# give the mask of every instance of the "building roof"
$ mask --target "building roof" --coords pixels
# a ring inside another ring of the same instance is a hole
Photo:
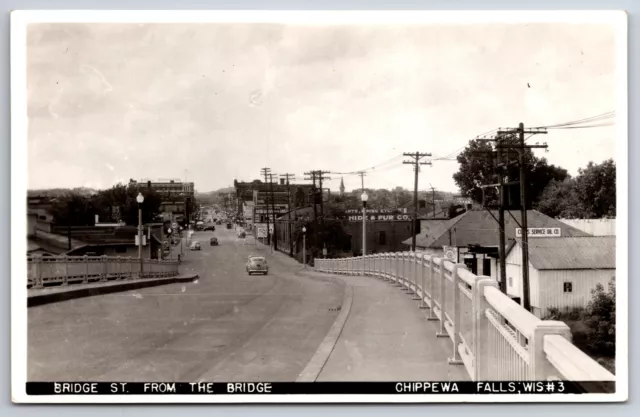
[[[497,247],[499,243],[498,224],[496,220],[499,214],[495,210],[490,213],[486,210],[470,210],[452,219],[444,221],[438,221],[432,226],[425,226],[430,222],[424,221],[420,224],[423,228],[416,238],[416,246],[423,248],[442,248],[442,246],[450,246],[465,247],[470,246]],[[541,213],[535,210],[527,210],[528,228],[561,228],[561,236],[568,237],[590,236],[589,234]],[[520,211],[505,211],[505,231],[506,239],[515,239],[516,229],[520,227],[514,218],[520,223]],[[411,245],[411,238],[402,242],[407,245]]]
[[[583,236],[581,237],[537,238],[529,238],[529,261],[536,270],[572,270],[595,269],[616,269],[616,238],[612,236]],[[515,248],[520,248],[519,244],[510,246],[507,255]]]

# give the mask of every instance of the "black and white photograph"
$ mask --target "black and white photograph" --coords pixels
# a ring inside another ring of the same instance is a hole
[[[470,12],[122,11],[14,11],[11,18],[12,270],[12,399],[21,403],[481,402],[621,402],[628,397],[627,134],[627,17],[623,11]]]

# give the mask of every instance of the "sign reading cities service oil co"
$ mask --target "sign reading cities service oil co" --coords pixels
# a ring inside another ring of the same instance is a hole
[[[408,221],[411,219],[411,215],[407,213],[407,208],[397,210],[387,209],[366,209],[366,221],[372,221],[392,220],[401,221]],[[353,209],[351,210],[346,210],[347,218],[348,221],[362,221],[362,210]]]
[[[561,237],[561,228],[528,228],[528,237]],[[516,237],[522,237],[522,228],[516,228]]]

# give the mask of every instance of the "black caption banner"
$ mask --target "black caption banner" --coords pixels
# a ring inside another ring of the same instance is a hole
[[[26,387],[27,395],[200,395],[225,395],[244,394],[275,395],[334,394],[499,394],[562,394],[615,393],[615,382],[535,381],[505,381],[479,382],[461,381],[459,382],[322,382],[300,383],[279,382],[275,383],[263,382],[259,383],[247,382],[241,383],[201,382],[195,383],[171,382],[27,382]]]

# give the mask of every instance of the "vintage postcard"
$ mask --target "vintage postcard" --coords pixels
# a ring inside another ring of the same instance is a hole
[[[627,19],[624,11],[470,12],[122,11],[15,11],[11,15],[12,165],[12,399],[20,403],[49,403],[534,402],[620,402],[628,399],[627,314]]]

